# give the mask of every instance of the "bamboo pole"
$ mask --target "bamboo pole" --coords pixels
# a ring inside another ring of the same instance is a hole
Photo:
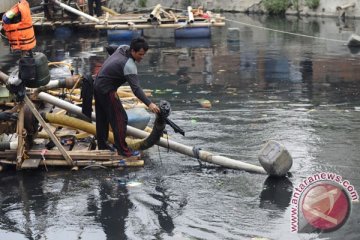
[[[101,9],[106,12],[107,12],[113,16],[120,16],[120,14],[113,10],[104,6],[101,6]]]
[[[21,102],[19,108],[18,118],[17,123],[17,127],[18,143],[17,154],[16,159],[17,159],[16,163],[16,167],[19,171],[21,168],[21,166],[24,160],[25,142],[24,135],[25,131],[24,126],[24,104],[25,103]]]
[[[174,12],[170,10],[169,12],[171,16],[172,19],[174,19],[174,22],[177,23],[178,22],[178,18],[177,17],[174,13]]]
[[[188,23],[190,24],[194,23],[194,16],[192,11],[192,7],[190,6],[187,7],[188,15]]]
[[[72,159],[68,154],[64,148],[61,144],[58,139],[54,134],[41,116],[39,112],[38,112],[33,104],[29,98],[25,95],[24,101],[30,109],[33,114],[39,122],[44,129],[48,134],[56,146],[68,163],[71,166],[73,163]]]
[[[84,150],[74,150],[68,152],[74,162],[77,161],[93,160],[98,161],[118,161],[122,160],[129,161],[139,160],[139,157],[135,156],[127,157],[120,155],[119,156],[116,152],[112,152],[108,150],[90,150],[92,151]],[[47,160],[58,160],[60,159],[66,161],[62,155],[58,150],[48,150],[44,153],[43,150],[38,150],[28,150],[26,154],[27,154],[29,158],[34,159],[38,159],[43,157]],[[0,158],[10,160],[15,159],[17,154],[15,150],[8,150],[2,153]]]
[[[165,17],[170,19],[173,18],[173,15],[172,15],[164,10],[164,9],[161,8],[160,11],[160,13],[163,13]]]
[[[198,152],[198,156],[193,150],[193,147],[187,146],[165,138],[161,138],[158,142],[157,145],[167,148],[169,148],[175,151],[195,158],[199,157],[200,160],[230,168],[237,169],[264,174],[267,172],[262,167],[221,156],[215,155],[209,152],[201,150]],[[54,105],[65,109],[75,114],[81,114],[81,108],[72,104],[56,98],[46,93],[42,92],[38,96],[41,100],[45,101]],[[135,128],[127,125],[127,134],[134,137],[142,139],[148,137],[149,133]],[[95,113],[92,113],[92,119],[95,120]]]
[[[161,4],[157,4],[154,8],[150,14],[150,18],[153,19],[155,16],[156,18],[156,16],[160,10],[161,6]]]
[[[134,26],[130,26],[121,24],[103,25],[98,24],[94,26],[97,29],[109,29],[107,30],[116,29],[131,29],[135,27],[137,29],[144,29],[163,28],[180,28],[184,27],[184,24],[182,23],[164,24],[164,23],[160,25],[144,24],[135,24]],[[194,23],[188,25],[185,27],[220,27],[225,26],[225,22],[206,22],[198,23],[194,22]]]

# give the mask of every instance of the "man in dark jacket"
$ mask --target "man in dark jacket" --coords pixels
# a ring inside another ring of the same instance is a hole
[[[117,88],[127,82],[130,86],[135,96],[148,106],[151,111],[158,114],[160,111],[159,107],[148,99],[139,84],[139,80],[137,74],[137,68],[135,62],[140,62],[143,58],[148,49],[148,45],[144,38],[138,38],[133,40],[129,46],[125,45],[119,46],[113,54],[105,61],[98,74],[94,83],[95,108],[96,114],[96,129],[97,133],[98,149],[110,149],[107,143],[109,127],[109,122],[111,126],[114,134],[114,145],[120,155],[123,155],[129,157],[135,155],[135,152],[133,152],[129,149],[125,140],[126,134],[126,129],[128,120],[127,115],[117,94]]]

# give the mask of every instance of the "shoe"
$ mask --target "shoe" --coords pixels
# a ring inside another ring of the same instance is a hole
[[[119,153],[117,154],[122,155],[128,157],[128,158],[133,157],[137,157],[137,158],[141,157],[141,152],[137,150],[130,150],[129,152],[125,153]]]
[[[136,150],[134,150],[131,152],[131,156],[136,157],[141,157],[141,152]]]

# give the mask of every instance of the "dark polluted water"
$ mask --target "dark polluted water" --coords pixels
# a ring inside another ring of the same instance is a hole
[[[190,146],[194,146],[235,159],[259,165],[257,156],[264,143],[271,139],[279,141],[288,149],[294,160],[290,176],[282,179],[273,179],[266,176],[212,166],[208,164],[200,167],[197,160],[157,146],[145,151],[145,167],[137,169],[89,169],[71,173],[68,169],[47,171],[43,169],[22,172],[4,171],[0,173],[0,240],[34,239],[264,239],[360,239],[359,203],[353,201],[347,222],[337,230],[325,233],[314,231],[298,233],[292,232],[292,196],[303,181],[317,173],[333,173],[347,180],[356,191],[360,189],[359,165],[360,149],[360,63],[357,49],[350,49],[342,43],[330,39],[346,41],[352,32],[358,32],[359,20],[340,22],[336,19],[287,18],[281,19],[235,14],[227,14],[229,19],[249,24],[245,25],[229,21],[226,28],[213,30],[211,39],[174,40],[171,30],[160,32],[149,30],[143,32],[150,43],[150,50],[138,68],[142,86],[154,90],[152,99],[157,102],[162,99],[169,101],[172,106],[171,119],[187,132],[185,137],[175,134],[172,129],[168,129],[171,139]],[[103,46],[122,43],[108,41],[106,35],[64,30],[38,34],[38,50],[44,52],[50,61],[65,61],[71,63],[77,72],[96,73],[106,57]],[[16,57],[8,53],[6,43],[2,39],[0,68],[8,73],[15,67]],[[254,25],[318,37],[308,38],[269,31],[249,26]],[[240,28],[240,41],[227,41],[227,28]],[[66,69],[52,69],[52,79],[58,79],[69,75]],[[203,108],[200,103],[205,100],[211,101],[212,108]]]

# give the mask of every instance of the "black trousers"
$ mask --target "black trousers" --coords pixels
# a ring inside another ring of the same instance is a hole
[[[99,17],[100,17],[102,13],[101,8],[101,0],[88,0],[88,3],[89,15],[93,16],[94,12],[93,14],[93,7],[94,1],[96,6],[95,8],[95,12],[98,18]]]
[[[109,130],[109,122],[113,131],[114,137],[114,145],[120,155],[126,156],[130,157],[132,153],[127,144],[125,140],[126,136],[126,130],[128,119],[125,109],[124,109],[120,100],[117,96],[116,91],[111,91],[106,95],[98,93],[95,89],[94,94],[95,100],[96,122],[96,133],[98,145],[99,150],[109,149],[107,142]]]

